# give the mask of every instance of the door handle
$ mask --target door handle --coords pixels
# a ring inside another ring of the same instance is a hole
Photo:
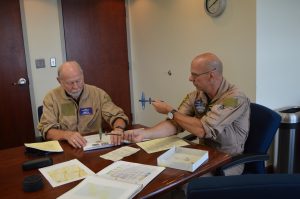
[[[25,78],[21,78],[17,81],[19,82],[14,82],[13,85],[24,85],[28,82],[27,81]]]

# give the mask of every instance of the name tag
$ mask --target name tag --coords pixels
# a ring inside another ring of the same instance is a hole
[[[90,107],[86,107],[88,108],[80,108],[79,112],[81,116],[88,115],[92,115],[93,113],[93,109]]]

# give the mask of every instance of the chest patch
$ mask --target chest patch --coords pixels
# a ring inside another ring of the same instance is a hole
[[[85,108],[80,108],[79,112],[80,116],[88,115],[92,115],[93,114],[93,110],[92,107],[87,107]]]
[[[75,114],[75,107],[73,103],[64,103],[66,104],[61,104],[62,115],[65,116],[74,116]]]

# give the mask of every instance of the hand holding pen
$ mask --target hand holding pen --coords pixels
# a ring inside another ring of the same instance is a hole
[[[172,106],[165,102],[160,100],[152,100],[152,104],[157,112],[162,114],[166,114],[172,110],[173,108]]]
[[[105,134],[108,135],[110,135],[110,139],[112,144],[116,145],[120,145],[122,142],[124,138],[124,132],[123,130],[119,128],[115,128],[114,130],[109,133]]]

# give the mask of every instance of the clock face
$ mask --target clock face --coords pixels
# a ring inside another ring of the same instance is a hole
[[[221,15],[225,8],[226,4],[226,0],[205,0],[204,3],[206,5],[204,5],[206,13],[211,16],[216,17],[220,15]]]

